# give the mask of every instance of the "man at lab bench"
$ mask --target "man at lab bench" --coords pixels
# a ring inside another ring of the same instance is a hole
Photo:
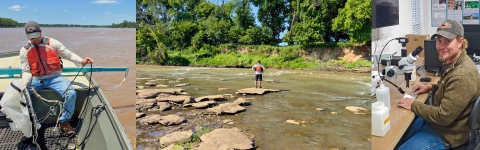
[[[412,87],[412,93],[419,94],[434,91],[433,100],[433,105],[428,105],[410,98],[405,98],[398,103],[398,106],[412,111],[417,116],[410,128],[406,132],[400,141],[399,150],[406,149],[446,149],[459,147],[467,142],[469,138],[470,129],[467,125],[467,121],[474,104],[474,100],[480,96],[480,76],[475,65],[466,53],[468,42],[464,37],[464,31],[463,27],[458,21],[448,19],[442,22],[438,28],[436,33],[432,35],[432,39],[436,37],[436,46],[438,53],[439,60],[444,64],[440,72],[440,79],[437,84],[426,85],[422,84],[417,84]]]

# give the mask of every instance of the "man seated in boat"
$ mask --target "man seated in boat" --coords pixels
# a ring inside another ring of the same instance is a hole
[[[37,22],[33,21],[30,21],[25,24],[25,31],[29,42],[20,49],[20,57],[22,72],[22,77],[23,87],[27,87],[27,89],[32,90],[39,91],[45,88],[50,89],[60,95],[64,98],[63,108],[60,117],[57,121],[60,125],[62,131],[67,134],[73,134],[75,133],[69,122],[72,117],[74,111],[76,98],[76,91],[69,86],[71,82],[68,78],[63,77],[61,73],[63,68],[59,56],[75,63],[80,63],[84,65],[88,63],[93,65],[93,59],[87,57],[83,59],[69,50],[60,42],[52,38],[42,36],[41,32],[42,30]]]

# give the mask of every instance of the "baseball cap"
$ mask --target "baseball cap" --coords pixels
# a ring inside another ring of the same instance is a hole
[[[436,33],[432,35],[431,39],[433,39],[437,36],[439,35],[449,39],[455,38],[458,35],[464,37],[464,29],[461,23],[455,20],[448,19],[444,21],[443,21],[437,29],[437,31]]]
[[[25,24],[25,31],[27,35],[27,37],[28,39],[37,38],[41,36],[41,32],[40,27],[38,23],[34,21],[30,21]]]

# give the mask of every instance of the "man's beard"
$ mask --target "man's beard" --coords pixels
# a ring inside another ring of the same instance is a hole
[[[440,56],[438,56],[438,59],[443,63],[445,63],[447,58]]]

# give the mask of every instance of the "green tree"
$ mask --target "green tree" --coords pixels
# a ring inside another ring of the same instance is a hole
[[[281,42],[280,37],[280,33],[284,31],[286,29],[285,22],[287,17],[291,10],[288,4],[288,0],[251,0],[253,4],[259,8],[257,13],[259,22],[261,22],[263,27],[267,27],[271,29],[272,35],[273,35],[271,40],[276,43],[277,43]]]
[[[251,11],[252,11],[250,7],[250,2],[247,0],[242,0],[239,2],[239,6],[235,9],[236,16],[234,17],[234,21],[236,25],[242,27],[244,30],[249,28],[251,26],[255,26],[255,19]]]
[[[144,61],[149,60],[155,62],[153,63],[162,64],[167,61],[168,57],[167,51],[168,49],[164,43],[168,43],[168,39],[166,33],[165,34],[166,25],[162,23],[158,23],[154,25],[149,25],[141,22],[137,28],[136,37],[136,45],[137,49],[136,52],[137,61]]]
[[[250,28],[246,30],[246,34],[242,37],[239,39],[239,43],[247,45],[255,45],[272,44],[271,41],[273,34],[270,28],[264,27],[250,27]]]
[[[109,27],[114,28],[135,28],[136,24],[136,22],[132,22],[125,20],[121,23],[117,24],[114,23]],[[76,25],[69,25],[72,26],[78,26]]]
[[[0,28],[4,28],[15,27],[19,26],[18,22],[10,18],[4,18],[0,17]]]
[[[228,33],[230,29],[230,25],[229,21],[225,20],[221,20],[217,18],[211,17],[210,18],[202,20],[199,21],[199,32],[195,34],[195,35],[192,40],[192,44],[195,48],[199,48],[203,46],[205,44],[213,45],[217,46],[223,43],[227,43],[229,42]]]
[[[197,7],[196,6],[194,11],[197,15],[199,20],[200,19],[205,19],[213,15],[211,14],[214,12],[215,8],[216,7],[214,3],[208,2],[201,2]]]
[[[170,25],[169,34],[168,38],[170,39],[172,46],[172,48],[177,49],[184,49],[190,46],[192,37],[198,32],[197,26],[194,22],[190,21],[171,21]]]
[[[371,40],[371,0],[348,0],[346,3],[344,8],[340,9],[338,15],[333,21],[333,30],[338,31],[344,30],[348,32],[351,42],[365,42]]]

